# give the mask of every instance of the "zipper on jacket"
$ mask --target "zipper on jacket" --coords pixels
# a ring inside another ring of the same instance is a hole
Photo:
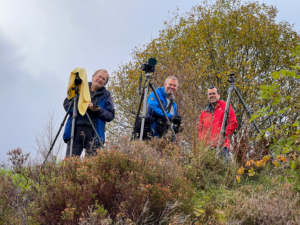
[[[211,145],[211,137],[212,129],[211,130],[212,126],[213,116],[215,111],[215,107],[214,110],[212,113],[211,119],[210,130],[210,136],[209,140],[210,144],[208,145]],[[213,146],[209,146],[211,147]]]

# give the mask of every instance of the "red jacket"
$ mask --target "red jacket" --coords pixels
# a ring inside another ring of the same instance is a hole
[[[219,100],[217,103],[216,108],[211,113],[210,109],[211,109],[210,105],[204,109],[201,113],[199,123],[198,129],[199,131],[199,139],[202,140],[207,141],[207,145],[211,146],[212,147],[216,147],[218,144],[221,129],[224,116],[225,106],[226,108],[226,102]],[[229,116],[229,118],[227,124],[224,145],[225,148],[226,146],[229,150],[230,142],[230,136],[237,127],[238,126],[236,118],[234,111],[230,105]]]

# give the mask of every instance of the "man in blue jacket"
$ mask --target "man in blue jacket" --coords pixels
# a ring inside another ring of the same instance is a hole
[[[91,98],[91,102],[90,102],[86,113],[88,113],[99,136],[101,140],[99,141],[95,134],[93,129],[86,115],[82,116],[78,113],[78,115],[76,119],[74,137],[72,155],[80,156],[84,147],[86,149],[88,154],[91,155],[95,154],[97,148],[102,147],[105,142],[105,128],[106,122],[109,122],[113,120],[115,116],[115,111],[113,102],[110,93],[104,86],[108,83],[109,75],[107,71],[102,69],[95,71],[92,77],[92,82],[89,82],[89,86]],[[66,156],[70,156],[70,149],[72,121],[73,110],[71,110],[68,120],[66,124],[64,133],[63,138],[67,145],[67,149]],[[65,110],[67,111],[72,99],[69,100],[66,98],[63,104]]]
[[[178,87],[178,80],[175,76],[171,76],[166,79],[166,80],[164,84],[164,87],[160,87],[156,89],[157,94],[162,104],[168,118],[171,122],[176,124],[180,123],[179,119],[178,114],[177,104],[174,101],[174,95],[173,95],[176,91]],[[156,98],[154,93],[151,93],[149,97],[148,96],[147,107],[147,116],[151,116],[151,124],[150,133],[152,137],[156,137],[161,138],[164,134],[160,128],[159,126],[162,120],[166,121],[165,120],[165,117],[163,112],[160,107],[157,99]],[[182,130],[182,126],[178,129]]]

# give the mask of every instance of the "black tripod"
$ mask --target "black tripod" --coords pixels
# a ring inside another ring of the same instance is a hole
[[[48,152],[43,164],[46,162],[49,155],[53,149],[55,143],[63,126],[72,107],[73,105],[73,114],[72,121],[71,136],[70,151],[70,155],[72,158],[72,154],[74,138],[75,126],[76,118],[78,115],[77,107],[78,103],[79,95],[79,86],[82,82],[82,80],[79,76],[79,74],[80,73],[76,72],[76,77],[74,81],[75,87],[71,89],[74,90],[75,90],[75,95],[71,102],[64,118],[62,122],[58,132],[55,137],[53,143],[52,143],[49,151]],[[98,134],[97,133],[95,128],[87,112],[85,114],[87,117],[99,141],[100,145],[102,145],[103,144]]]
[[[221,129],[220,136],[216,152],[218,156],[220,149],[220,147],[223,146],[226,132],[226,127],[229,116],[230,103],[232,96],[233,91],[235,91],[238,96],[239,99],[247,113],[247,114],[251,119],[251,114],[241,96],[236,86],[235,87],[235,82],[234,73],[231,73],[229,77],[228,81],[230,84],[230,86],[228,92],[228,96],[225,109],[224,116]],[[256,124],[254,120],[253,119],[253,124],[258,133],[260,133],[260,130]]]
[[[152,83],[151,84],[152,77],[149,71],[146,71],[145,77],[146,75],[145,83],[143,87],[140,101],[133,128],[131,139],[132,140],[136,138],[135,128],[139,117],[141,108],[144,99],[143,111],[142,116],[141,115],[142,120],[140,132],[140,141],[144,140],[143,139],[145,122],[147,106],[148,91],[150,87],[154,93],[156,98],[158,101],[160,108],[161,109],[163,113],[168,126],[172,133],[172,139],[175,140],[176,140],[176,138],[174,130],[162,104],[160,100]]]

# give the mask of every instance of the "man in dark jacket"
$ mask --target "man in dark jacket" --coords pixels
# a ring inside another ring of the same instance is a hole
[[[162,104],[168,118],[171,122],[178,123],[178,114],[177,105],[174,101],[174,95],[173,95],[176,91],[178,87],[178,80],[175,76],[171,76],[166,79],[166,80],[164,84],[164,87],[160,87],[156,89],[157,94]],[[152,137],[156,137],[161,138],[164,134],[157,129],[158,121],[160,119],[165,120],[165,117],[163,112],[160,107],[157,99],[156,98],[154,93],[151,93],[149,97],[148,96],[147,107],[147,116],[151,116],[151,124],[150,133]],[[180,128],[181,130],[182,128],[182,124]]]
[[[206,142],[207,146],[214,148],[216,148],[220,137],[220,133],[224,116],[225,106],[226,108],[226,102],[220,100],[220,92],[218,88],[213,86],[208,89],[208,98],[210,102],[208,106],[201,112],[198,129],[199,131],[199,139]],[[230,136],[237,127],[238,126],[236,118],[234,111],[230,105],[229,116],[226,128],[226,132],[225,137],[224,144],[221,154],[227,159],[228,152],[230,145]]]
[[[107,71],[103,69],[100,69],[95,72],[92,77],[92,82],[89,82],[89,86],[91,98],[91,102],[89,103],[88,108],[86,112],[90,117],[97,132],[101,140],[99,141],[95,134],[93,129],[86,115],[83,116],[78,113],[78,115],[76,119],[74,137],[72,153],[73,155],[80,156],[84,147],[89,155],[95,154],[97,148],[102,147],[105,142],[105,128],[106,122],[109,122],[113,120],[115,116],[115,111],[113,102],[110,93],[104,86],[108,83],[109,75]],[[72,121],[73,110],[71,110],[70,115],[66,124],[64,133],[63,138],[67,145],[67,149],[66,156],[70,156],[70,149]],[[71,101],[66,98],[63,105],[66,112],[71,102]]]

